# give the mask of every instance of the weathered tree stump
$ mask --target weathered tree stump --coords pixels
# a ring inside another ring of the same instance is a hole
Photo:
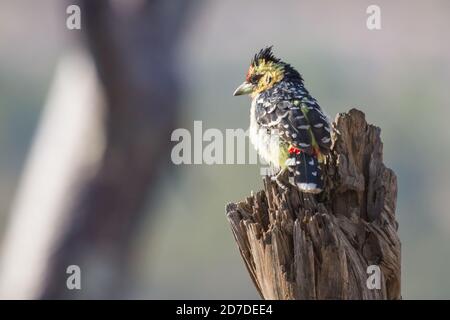
[[[243,201],[229,204],[226,211],[236,241],[250,275],[261,297],[265,299],[400,299],[401,246],[397,231],[398,225],[395,219],[397,188],[396,177],[393,171],[385,167],[382,161],[382,145],[379,128],[368,124],[363,112],[353,109],[346,113],[339,114],[333,124],[332,149],[324,169],[326,185],[326,190],[317,196],[301,193],[294,189],[284,192],[268,178],[264,179],[265,188]],[[379,289],[366,285],[370,275],[367,268],[371,265],[377,265],[381,271]]]

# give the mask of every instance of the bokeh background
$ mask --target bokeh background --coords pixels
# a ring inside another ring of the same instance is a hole
[[[385,162],[398,176],[398,199],[397,216],[402,247],[402,294],[405,299],[450,299],[450,219],[448,198],[450,194],[450,129],[450,43],[447,38],[450,27],[450,3],[444,0],[421,1],[235,1],[193,1],[178,36],[174,37],[172,69],[162,68],[155,70],[156,78],[165,79],[167,73],[176,73],[178,78],[176,126],[193,130],[193,120],[203,120],[203,128],[247,128],[250,101],[246,98],[233,98],[232,91],[243,81],[251,56],[262,47],[273,44],[276,55],[296,66],[305,78],[307,88],[331,117],[355,107],[364,111],[369,122],[381,127]],[[226,203],[237,200],[262,187],[258,165],[188,165],[174,166],[167,163],[150,189],[141,210],[142,214],[133,230],[126,258],[127,282],[114,297],[162,299],[193,299],[208,298],[252,299],[258,297],[240,257],[224,213]],[[5,245],[17,203],[35,137],[52,92],[61,61],[84,48],[85,57],[91,56],[84,37],[85,28],[82,11],[82,31],[68,31],[65,25],[67,3],[55,0],[0,0],[0,237]],[[366,28],[366,9],[371,3],[381,6],[382,30],[371,31]],[[97,264],[95,268],[81,268],[92,284],[101,285],[109,265]],[[130,12],[145,5],[145,1],[110,1],[115,10]],[[14,282],[3,279],[2,297],[31,297],[24,292],[13,292]],[[23,279],[19,269],[32,274],[34,266],[25,256],[17,260],[17,270],[14,279]],[[94,298],[108,296],[87,284],[76,297]],[[170,134],[148,136],[147,144],[159,140],[171,147]],[[85,150],[100,149],[98,139],[85,139]],[[69,99],[73,108],[84,107],[75,94]],[[44,166],[38,170],[44,176],[52,174],[52,166]],[[72,84],[74,91],[86,81],[82,76]],[[59,131],[70,125],[72,118],[63,118]],[[33,243],[39,239],[24,241],[27,250],[33,251]],[[76,186],[65,193],[68,198],[76,197]],[[176,11],[178,1],[169,0],[167,6]],[[131,23],[130,13],[116,23]],[[45,219],[47,212],[36,212],[38,219]],[[118,240],[111,236],[110,244],[113,248]],[[23,239],[34,235],[23,230]],[[102,85],[93,86],[100,96]],[[162,107],[157,112],[164,114],[168,108]],[[127,175],[127,168],[121,168],[121,175]],[[47,188],[44,182],[35,188]],[[55,230],[40,230],[46,234]],[[161,158],[170,159],[165,153]]]

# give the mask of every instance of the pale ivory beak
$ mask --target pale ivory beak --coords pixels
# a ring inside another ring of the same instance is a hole
[[[246,95],[252,93],[254,88],[253,84],[249,83],[250,82],[245,81],[237,88],[233,94],[233,96]]]

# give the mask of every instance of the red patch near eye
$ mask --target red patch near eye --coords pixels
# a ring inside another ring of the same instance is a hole
[[[253,68],[251,65],[247,73],[246,78],[246,80],[248,83],[253,72]]]

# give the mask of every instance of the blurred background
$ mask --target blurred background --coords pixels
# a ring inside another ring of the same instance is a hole
[[[81,30],[68,30],[66,7],[73,3],[54,0],[0,0],[0,298],[60,298],[251,299],[258,298],[239,254],[224,213],[226,203],[240,199],[262,187],[258,165],[172,165],[170,159],[172,129],[180,127],[193,131],[193,120],[203,120],[203,128],[248,128],[249,98],[232,98],[232,92],[243,80],[252,55],[265,45],[274,45],[275,54],[296,67],[304,76],[307,88],[331,118],[355,106],[365,112],[368,122],[381,127],[385,162],[398,175],[397,217],[402,248],[402,294],[405,299],[450,299],[450,220],[448,198],[450,194],[450,131],[448,127],[450,112],[450,45],[447,32],[450,28],[450,3],[446,1],[260,1],[187,1],[101,0],[76,2],[81,8]],[[79,265],[82,273],[82,290],[67,291],[66,286],[66,267],[71,264]],[[381,30],[371,31],[366,28],[366,9],[372,3],[381,7]]]

